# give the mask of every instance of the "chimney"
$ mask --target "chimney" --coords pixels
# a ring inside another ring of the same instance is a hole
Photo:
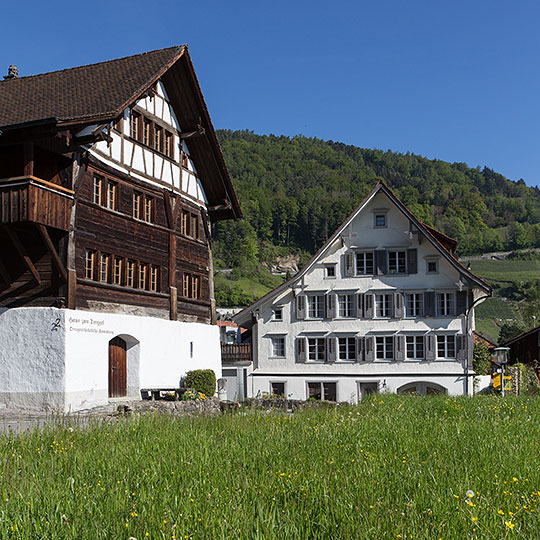
[[[10,65],[8,69],[8,73],[5,77],[4,75],[4,79],[11,79],[18,78],[18,70],[17,66],[13,65]]]

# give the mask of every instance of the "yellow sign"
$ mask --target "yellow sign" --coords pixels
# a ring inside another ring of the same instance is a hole
[[[504,379],[507,380],[511,380],[512,378],[512,376],[504,376]]]
[[[501,376],[500,374],[496,374],[493,379],[493,387],[496,388],[500,388],[501,386]]]

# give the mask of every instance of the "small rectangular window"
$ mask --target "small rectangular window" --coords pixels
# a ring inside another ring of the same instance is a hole
[[[196,239],[198,238],[199,223],[198,216],[191,214],[191,221],[190,230],[191,234],[190,236]]]
[[[142,204],[141,202],[143,197],[142,193],[135,191],[133,194],[133,217],[137,219],[141,219],[142,212],[141,209]]]
[[[409,359],[424,359],[424,336],[406,336],[407,358]]]
[[[143,124],[143,136],[142,141],[145,145],[149,146],[151,145],[152,137],[151,139],[152,133],[152,122],[144,117]]]
[[[336,269],[335,265],[329,265],[325,267],[325,277],[330,278],[335,278],[336,276]]]
[[[139,263],[138,288],[142,289],[146,289],[147,285],[147,265]]]
[[[337,383],[333,382],[308,382],[308,398],[316,400],[337,401]]]
[[[406,251],[388,251],[388,274],[402,274],[406,273]]]
[[[282,321],[283,319],[283,312],[282,308],[274,308],[273,310],[273,314],[272,319],[276,321]]]
[[[423,316],[423,293],[410,293],[405,295],[406,303],[406,317],[419,317]]]
[[[140,116],[141,115],[133,111],[131,113],[131,119],[130,134],[133,139],[138,140],[139,138]]]
[[[386,214],[375,214],[375,227],[378,228],[382,228],[386,227]]]
[[[343,295],[338,295],[338,299],[339,317],[355,317],[356,311],[355,313],[355,309],[356,301],[355,303],[356,296],[351,294],[347,294]]]
[[[451,316],[455,315],[455,297],[454,293],[437,293],[436,298],[437,298],[436,311],[436,316]]]
[[[360,252],[356,254],[356,275],[374,275],[374,261],[373,252]]]
[[[151,265],[150,272],[150,290],[154,292],[158,292],[159,286],[159,267],[154,265]]]
[[[123,258],[115,257],[114,260],[113,279],[113,283],[116,285],[121,285],[122,283],[123,262]]]
[[[144,198],[144,220],[147,222],[152,223],[153,221],[154,207],[154,201],[152,197],[146,196]]]
[[[427,273],[433,274],[438,273],[438,265],[437,261],[433,260],[435,261],[427,261]]]
[[[271,382],[271,395],[273,396],[280,397],[284,397],[285,395],[285,383],[283,382]]]
[[[308,318],[324,318],[325,303],[325,299],[324,295],[310,295],[307,297],[308,301]]]
[[[162,152],[163,152],[163,129],[159,126],[155,126],[154,133],[154,147],[157,151]]]
[[[392,294],[375,294],[375,316],[379,318],[388,318],[392,316]]]
[[[86,250],[85,255],[85,278],[88,279],[94,279],[94,267],[95,255],[95,251],[91,250]]]
[[[322,362],[326,360],[325,351],[325,338],[308,338],[308,356],[309,360]]]
[[[99,280],[102,282],[108,282],[109,274],[109,267],[110,255],[109,255],[105,253],[101,253],[100,258],[100,265]]]
[[[117,210],[117,197],[118,187],[117,183],[109,180],[107,183],[107,208],[113,210]]]
[[[272,351],[272,356],[275,357],[285,357],[285,338],[283,337],[273,337],[272,339],[271,337]]]
[[[393,360],[394,356],[393,343],[393,336],[386,337],[376,337],[376,358],[380,360]]]
[[[180,224],[180,230],[181,234],[188,236],[189,236],[189,228],[190,224],[189,215],[188,211],[182,210]]]
[[[439,358],[456,358],[455,347],[455,335],[444,335],[442,336],[437,336],[437,354]]]
[[[135,280],[136,262],[130,259],[127,263],[127,268],[126,285],[129,287],[134,288],[135,286]]]
[[[93,203],[101,205],[102,203],[102,187],[103,181],[102,177],[94,176],[93,181]]]
[[[348,361],[352,361],[356,360],[356,338],[352,337],[344,337],[338,339],[339,349],[339,360]]]
[[[182,159],[181,161],[182,167],[187,168],[188,168],[188,155],[184,152],[182,150]]]
[[[169,157],[174,158],[173,136],[173,134],[167,131],[165,131],[165,151],[164,153]]]

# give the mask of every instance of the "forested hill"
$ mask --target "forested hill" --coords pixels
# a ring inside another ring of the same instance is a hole
[[[379,180],[384,180],[419,219],[457,239],[460,255],[540,245],[540,190],[526,186],[522,179],[516,183],[487,168],[470,168],[466,164],[427,159],[417,155],[359,148],[335,142],[303,137],[261,136],[248,131],[219,130],[218,134],[246,219],[242,221],[218,223],[215,229],[216,255],[225,265],[234,267],[258,260],[268,262],[278,254],[294,251],[313,254]]]

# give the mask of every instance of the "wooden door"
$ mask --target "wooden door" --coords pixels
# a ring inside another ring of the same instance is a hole
[[[109,397],[123,397],[127,395],[127,344],[123,339],[116,337],[109,342]]]

